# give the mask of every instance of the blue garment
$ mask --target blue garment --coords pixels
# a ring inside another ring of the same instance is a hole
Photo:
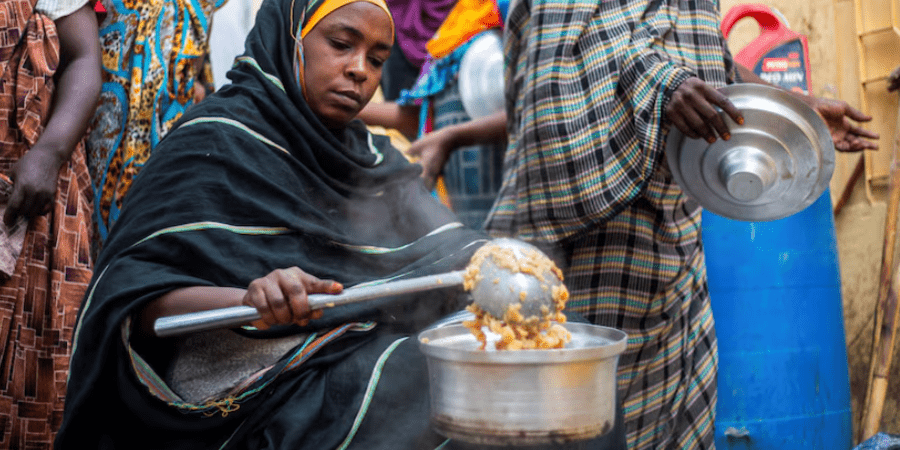
[[[853,450],[900,450],[900,435],[894,435],[880,432],[857,446]]]
[[[448,55],[440,59],[427,61],[423,67],[422,73],[412,89],[402,91],[397,103],[401,105],[421,105],[420,111],[418,136],[423,136],[426,132],[427,117],[431,97],[443,91],[451,80],[456,79],[462,58],[471,44],[481,34],[477,34],[461,45]]]

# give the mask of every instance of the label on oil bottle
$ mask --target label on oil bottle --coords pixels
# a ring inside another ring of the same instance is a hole
[[[808,94],[808,88],[807,69],[805,65],[804,49],[800,38],[786,42],[774,48],[759,60],[753,71],[763,80],[786,89]]]

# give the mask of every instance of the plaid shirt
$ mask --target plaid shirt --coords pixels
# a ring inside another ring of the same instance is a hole
[[[559,241],[592,225],[610,220],[644,192],[648,180],[663,158],[666,130],[663,111],[670,96],[683,80],[695,75],[717,87],[725,85],[733,72],[720,31],[717,1],[637,0],[600,1],[546,0],[522,0],[511,6],[506,30],[507,104],[510,142],[505,159],[505,180],[487,228],[531,240]]]
[[[571,297],[567,308],[582,313],[594,323],[620,329],[629,334],[629,347],[619,360],[618,384],[622,398],[629,449],[713,449],[713,426],[716,395],[716,346],[700,234],[700,206],[687,198],[670,174],[664,154],[667,125],[663,112],[672,93],[686,77],[696,76],[719,88],[734,79],[734,66],[719,28],[718,3],[713,1],[641,0],[521,0],[511,7],[506,29],[507,83],[506,93],[510,141],[504,161],[505,181],[486,227],[494,235],[514,235],[527,240],[554,243],[562,249],[564,270]]]

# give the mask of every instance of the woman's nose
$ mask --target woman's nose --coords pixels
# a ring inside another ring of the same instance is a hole
[[[346,68],[346,72],[349,77],[355,81],[360,82],[367,80],[366,63],[366,54],[360,51],[360,54],[353,55]]]

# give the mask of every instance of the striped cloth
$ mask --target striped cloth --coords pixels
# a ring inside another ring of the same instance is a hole
[[[700,234],[700,206],[687,198],[672,178],[663,156],[667,125],[663,111],[673,91],[688,77],[697,76],[716,87],[734,80],[734,67],[719,28],[718,4],[714,1],[642,0],[592,1],[552,0],[522,0],[511,5],[505,36],[507,60],[507,105],[510,142],[504,161],[505,175],[498,201],[488,218],[487,229],[494,235],[512,235],[557,246],[571,296],[570,308],[587,316],[593,323],[623,329],[629,336],[629,345],[619,364],[619,386],[623,401],[629,449],[714,449],[713,428],[716,393],[716,347]]]

